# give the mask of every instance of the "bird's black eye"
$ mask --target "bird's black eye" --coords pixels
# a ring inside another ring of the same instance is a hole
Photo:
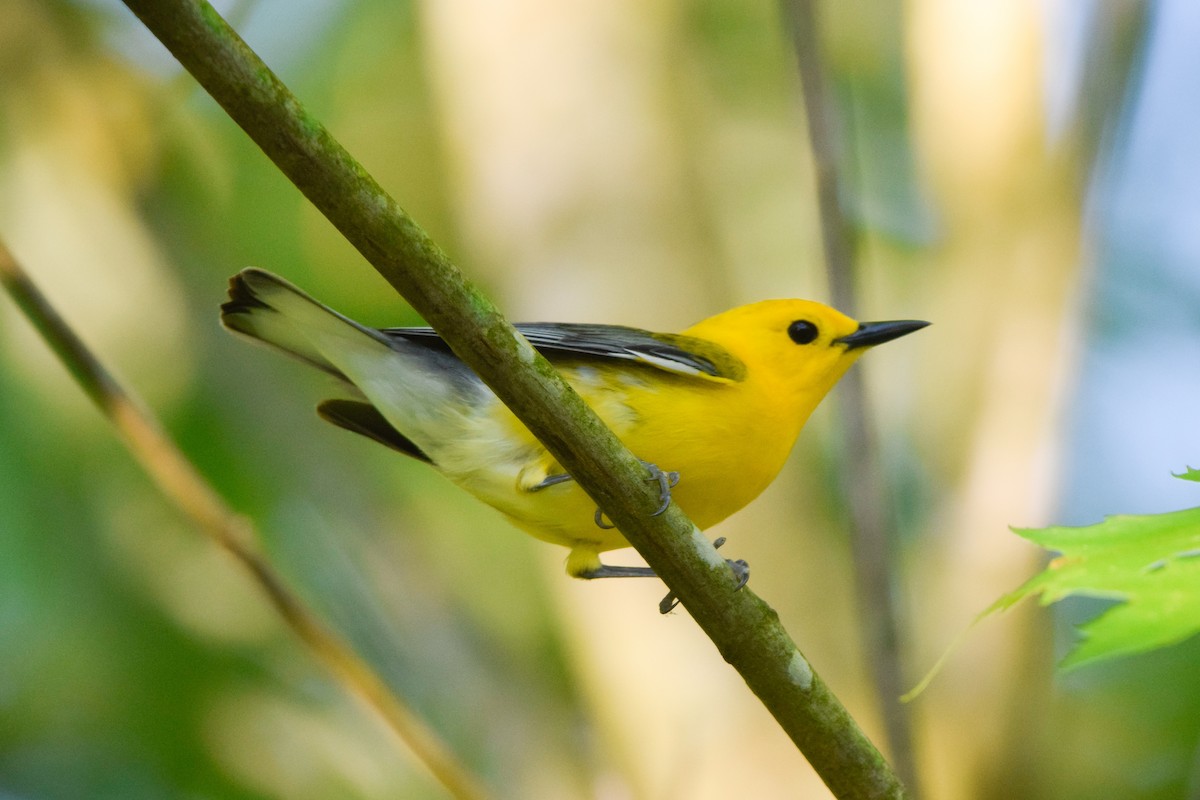
[[[819,333],[817,326],[812,322],[805,320],[798,320],[791,323],[788,328],[788,334],[791,339],[798,344],[807,344],[812,342],[818,337]]]

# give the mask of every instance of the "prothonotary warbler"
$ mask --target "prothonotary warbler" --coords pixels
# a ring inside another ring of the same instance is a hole
[[[809,415],[852,363],[867,349],[927,326],[927,322],[910,320],[860,323],[818,302],[788,299],[762,301],[723,312],[674,335],[614,325],[558,323],[517,324],[516,328],[540,351],[637,457],[648,463],[681,508],[701,529],[716,524],[754,499],[778,474]],[[588,496],[482,381],[428,328],[369,328],[334,311],[274,274],[250,267],[233,278],[220,318],[226,328],[277,348],[337,378],[346,396],[319,404],[321,418],[425,462],[538,539],[568,547],[567,573],[582,578],[651,574],[646,568],[603,566],[599,553],[629,546],[620,532],[605,525]]]

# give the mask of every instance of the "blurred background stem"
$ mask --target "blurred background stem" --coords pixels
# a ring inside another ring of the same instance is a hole
[[[4,243],[0,241],[0,282],[89,398],[113,424],[128,449],[167,498],[206,535],[245,567],[287,624],[313,654],[345,688],[371,706],[452,796],[469,800],[486,797],[479,782],[428,727],[398,698],[370,667],[324,625],[285,584],[254,547],[255,533],[247,519],[233,512],[164,432],[160,424],[138,398],[125,389],[91,352],[28,277]]]
[[[903,610],[896,569],[891,490],[881,462],[873,416],[860,369],[848,372],[836,394],[843,438],[842,489],[849,513],[859,612],[859,628],[868,669],[872,679],[894,767],[913,796],[920,796],[911,722],[907,707],[898,701],[905,688],[901,637]],[[857,316],[856,257],[859,245],[858,230],[842,205],[852,195],[846,176],[843,140],[836,104],[825,75],[818,28],[817,0],[781,0],[781,10],[796,54],[807,121],[808,142],[814,167],[817,205],[831,304],[850,316]]]

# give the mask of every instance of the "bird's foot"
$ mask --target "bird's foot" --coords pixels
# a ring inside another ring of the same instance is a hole
[[[741,590],[748,582],[750,573],[749,564],[743,559],[735,560],[727,559],[726,562],[730,567],[738,581],[733,591]],[[672,611],[680,603],[674,592],[670,592],[659,602],[659,612],[664,615]],[[714,548],[719,549],[726,541],[726,537],[718,537],[713,543]]]
[[[664,471],[655,464],[641,460],[642,465],[647,469],[648,475],[647,480],[657,482],[659,489],[659,495],[660,505],[651,515],[658,516],[665,512],[671,503],[671,491],[679,482],[681,477],[678,471]],[[615,526],[605,520],[601,509],[597,508],[594,517],[595,524],[602,529],[613,529]]]

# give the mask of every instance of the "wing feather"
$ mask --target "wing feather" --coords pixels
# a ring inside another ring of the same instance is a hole
[[[555,357],[588,357],[636,362],[673,373],[723,382],[742,381],[745,376],[745,365],[722,347],[706,340],[674,334],[664,334],[623,326],[571,323],[519,323],[514,326],[542,354],[553,361]],[[440,349],[450,349],[432,328],[424,327],[380,329],[386,337],[400,339]]]

